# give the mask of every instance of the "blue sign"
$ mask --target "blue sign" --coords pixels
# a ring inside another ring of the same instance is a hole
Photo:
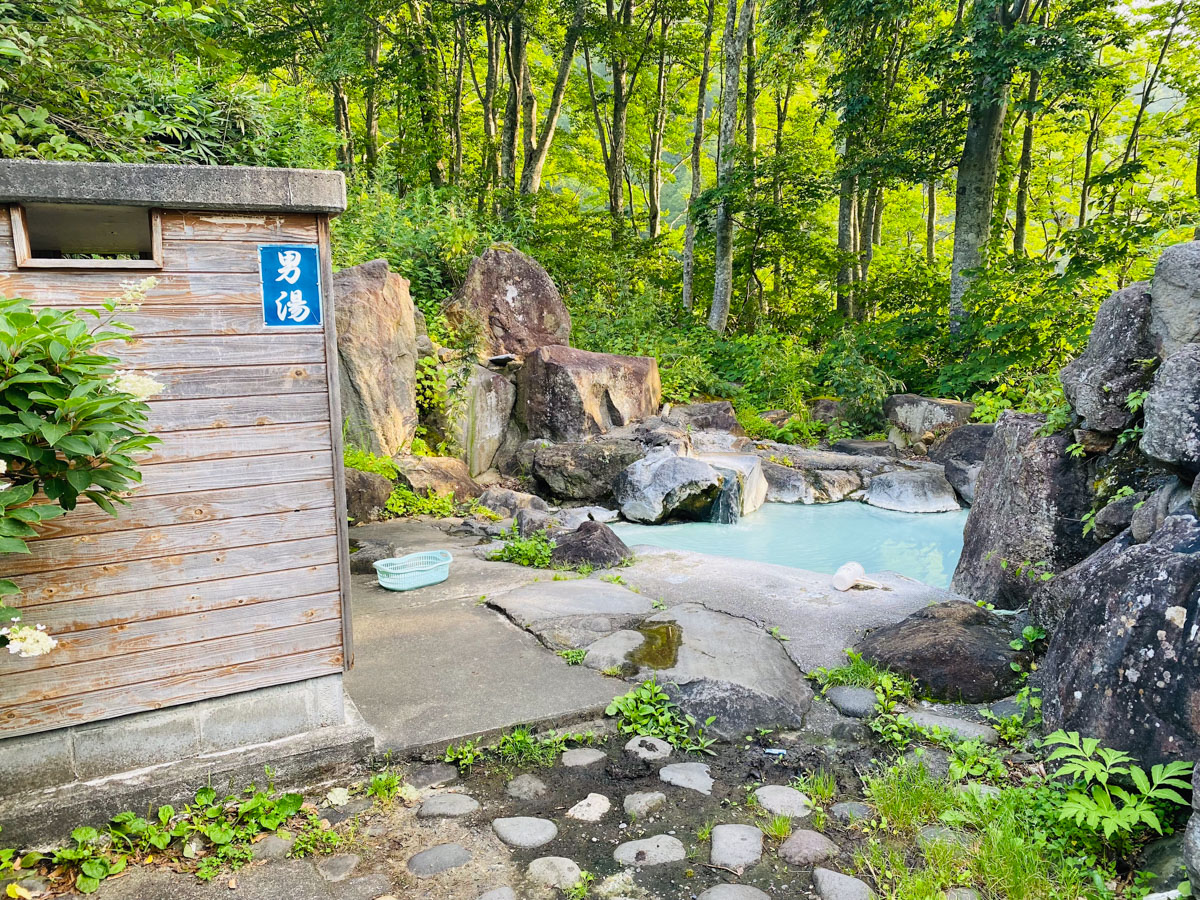
[[[310,245],[260,245],[258,249],[264,325],[269,328],[321,327],[322,321],[319,257],[317,247]]]

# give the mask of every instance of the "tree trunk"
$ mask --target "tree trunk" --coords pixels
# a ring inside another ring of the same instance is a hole
[[[856,264],[854,257],[857,252],[856,230],[857,210],[857,176],[847,174],[842,177],[840,184],[838,218],[838,249],[842,259],[837,275],[836,290],[836,310],[848,319],[855,315],[854,287]],[[850,142],[846,140],[843,151],[843,163],[850,157]]]
[[[610,59],[610,68],[613,98],[612,115],[610,123],[608,173],[609,191],[608,204],[613,223],[614,241],[624,226],[624,210],[625,206],[624,191],[628,106],[630,99],[627,82],[628,66],[624,52],[616,51]]]
[[[647,192],[648,220],[647,226],[648,236],[652,240],[658,237],[660,231],[661,207],[661,194],[660,161],[664,136],[666,116],[666,95],[668,70],[666,54],[666,42],[670,21],[667,17],[663,15],[660,25],[656,88],[652,122],[650,130],[649,163]]]
[[[1200,144],[1197,147],[1197,155],[1195,167],[1195,176],[1194,193],[1198,202],[1200,202]],[[1197,224],[1194,233],[1194,240],[1200,241],[1200,224]]]
[[[1031,72],[1026,102],[1027,107],[1022,140],[1022,148],[1018,168],[1018,182],[1015,212],[1013,242],[1013,254],[1019,256],[1024,255],[1028,212],[1029,185],[1031,174],[1035,116],[1035,107],[1037,100],[1041,74],[1036,69]]]
[[[520,134],[519,121],[524,99],[524,75],[527,68],[527,48],[522,20],[519,14],[514,14],[508,23],[505,56],[505,65],[509,86],[501,135],[500,160],[500,184],[512,193],[516,191],[516,171]]]
[[[349,102],[341,80],[334,80],[331,84],[334,107],[334,118],[335,130],[339,138],[336,150],[338,168],[347,173],[352,172],[354,155],[353,142],[349,120]]]
[[[576,5],[572,21],[566,32],[564,45],[549,106],[531,154],[527,156],[521,180],[521,193],[527,195],[536,194],[540,189],[543,168],[555,133],[575,55],[576,47],[585,22],[586,4],[581,0]],[[533,92],[531,83],[528,90],[531,97]]]
[[[415,38],[411,43],[411,51],[414,56],[414,85],[423,130],[426,161],[430,182],[435,188],[446,185],[446,172],[443,117],[440,86],[441,82],[437,33],[428,21],[421,16],[419,4],[411,7],[416,11],[413,26],[416,32]]]
[[[1091,175],[1095,151],[1099,141],[1099,128],[1100,116],[1099,111],[1093,111],[1089,116],[1089,129],[1085,147],[1084,164],[1084,170],[1081,187],[1079,210],[1077,220],[1077,227],[1081,228],[1087,223],[1087,214],[1090,197]]]
[[[463,140],[461,124],[465,58],[469,51],[467,44],[465,23],[457,22],[455,30],[455,91],[451,109],[451,125],[452,151],[450,171],[450,183],[457,184],[461,177],[463,156]]]
[[[711,46],[716,0],[707,0],[706,20],[702,66],[698,83],[697,100],[691,152],[691,180],[688,215],[685,231],[685,244],[683,261],[682,301],[685,308],[690,309],[693,302],[696,223],[692,208],[702,192],[702,159],[704,124],[707,105],[707,89],[711,60]]]
[[[737,113],[741,58],[742,53],[747,44],[754,14],[755,0],[744,0],[739,18],[737,0],[728,0],[725,34],[723,44],[724,66],[717,166],[717,183],[719,188],[727,188],[733,175],[737,125]],[[718,202],[715,220],[715,262],[713,302],[709,312],[708,325],[713,331],[723,334],[727,326],[733,287],[733,216],[729,197],[722,196]]]
[[[378,161],[379,129],[379,115],[377,97],[377,72],[380,46],[378,21],[371,20],[365,48],[366,62],[366,82],[364,92],[364,114],[365,162],[368,173],[374,175]]]
[[[926,186],[927,199],[926,212],[926,230],[925,243],[927,264],[932,267],[936,262],[935,246],[936,242],[937,200],[937,189],[936,180],[931,179]]]
[[[782,95],[777,86],[775,94],[776,127],[774,138],[774,152],[777,161],[782,158],[784,146],[783,140],[784,128],[787,119],[793,83],[789,76]],[[772,293],[777,303],[780,294],[782,281],[782,249],[777,249],[774,255]],[[776,210],[782,206],[782,174],[777,164],[774,168],[773,185],[773,199]]]

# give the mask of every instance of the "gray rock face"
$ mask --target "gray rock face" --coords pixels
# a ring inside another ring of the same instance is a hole
[[[964,503],[969,506],[973,503],[978,479],[988,447],[996,426],[989,424],[967,424],[954,429],[932,445],[928,452],[929,460],[943,465],[946,479],[952,486]]]
[[[868,885],[858,879],[823,868],[816,868],[813,873],[813,883],[820,900],[873,900],[874,896]]]
[[[807,867],[833,859],[839,854],[839,848],[835,843],[821,833],[810,830],[797,830],[780,847],[778,852],[781,859],[792,865]]]
[[[1144,454],[1165,464],[1178,472],[1189,482],[1200,472],[1200,343],[1191,343],[1183,346],[1162,364],[1144,403],[1145,421],[1140,447]]]
[[[407,867],[411,873],[419,878],[431,877],[466,864],[472,859],[470,852],[459,844],[447,843],[417,853],[408,860]]]
[[[906,716],[915,724],[924,728],[945,730],[950,732],[964,742],[974,740],[986,744],[994,745],[999,743],[999,734],[992,726],[959,718],[918,709],[905,711]]]
[[[573,861],[564,857],[542,857],[531,862],[527,870],[527,874],[531,881],[548,887],[564,889],[571,887],[579,881],[581,876],[580,867]]]
[[[574,567],[586,564],[598,568],[609,568],[621,565],[633,558],[632,551],[611,528],[601,522],[585,521],[574,531],[557,537],[555,546],[551,553],[551,560],[554,565]]]
[[[548,512],[551,508],[547,502],[536,495],[507,489],[499,487],[490,487],[479,496],[479,503],[504,518],[514,518],[521,509],[529,509]]]
[[[762,855],[763,834],[757,827],[737,824],[724,824],[713,827],[711,838],[710,861],[712,865],[725,867],[739,872],[758,863]]]
[[[457,781],[459,777],[458,769],[454,766],[443,762],[439,762],[417,768],[406,777],[407,783],[418,790],[433,787],[439,786]]]
[[[1044,424],[1040,416],[1005,413],[997,424],[977,483],[976,496],[965,527],[964,546],[951,586],[952,591],[976,601],[990,602],[1001,608],[1016,608],[1026,605],[1037,590],[1039,581],[1017,571],[1025,561],[1048,563],[1047,572],[1058,573],[1083,560],[1095,547],[1083,534],[1082,516],[1092,508],[1091,479],[1084,463],[1069,457],[1065,451],[1072,438],[1068,433],[1039,437],[1037,433]]]
[[[465,463],[460,459],[449,457],[398,456],[394,459],[399,475],[398,482],[422,497],[432,492],[439,495],[452,494],[460,503],[480,496],[484,490],[471,477]]]
[[[733,405],[729,400],[675,406],[670,410],[669,419],[686,428],[701,431],[724,431],[741,437],[746,434],[738,421]]]
[[[617,438],[601,438],[592,441],[560,443],[540,449],[534,454],[533,473],[538,485],[551,496],[567,500],[603,500],[611,497],[618,475],[630,465],[646,455],[640,444],[632,440]]]
[[[511,354],[521,357],[544,345],[566,345],[569,341],[572,320],[549,274],[533,259],[518,251],[491,248],[471,262],[460,290],[445,303],[444,310],[451,323],[460,323],[473,318],[482,328],[484,341],[483,354],[488,357]]]
[[[1192,884],[1200,883],[1200,813],[1194,812],[1186,828],[1183,851],[1185,864]],[[1200,788],[1198,788],[1194,796],[1200,796]]]
[[[831,688],[825,693],[825,697],[843,715],[861,719],[870,718],[874,713],[877,699],[873,689],[844,685]]]
[[[468,815],[480,809],[479,802],[466,794],[446,793],[430,797],[423,802],[417,813],[417,818],[455,818]]]
[[[1112,501],[1102,508],[1096,515],[1092,533],[1098,541],[1103,542],[1111,540],[1131,525],[1137,506],[1147,499],[1147,495],[1143,491],[1138,493]]]
[[[1196,603],[1196,586],[1200,579],[1200,521],[1190,514],[1169,517],[1145,544],[1128,546],[1115,539],[1074,570],[1062,588],[1063,619],[1053,633],[1041,671],[1044,716],[1049,727],[1067,729],[1099,738],[1102,744],[1131,752],[1146,766],[1169,759],[1196,759],[1200,752],[1200,646],[1195,637],[1200,624],[1200,610]]]
[[[844,801],[833,805],[831,811],[835,819],[847,824],[857,821],[869,819],[873,813],[871,807],[864,803],[855,801]]]
[[[765,785],[755,790],[755,796],[760,806],[773,815],[783,815],[792,818],[803,818],[809,815],[812,810],[811,802],[805,794],[793,788],[781,785]]]
[[[724,480],[712,467],[698,459],[676,456],[668,452],[660,451],[630,465],[617,478],[615,496],[622,515],[631,521],[656,524],[672,517],[708,521]]]
[[[506,787],[506,793],[512,798],[522,800],[532,800],[542,796],[547,792],[547,786],[535,776],[527,773],[513,778]]]
[[[1087,347],[1081,355],[1061,370],[1060,377],[1067,400],[1089,429],[1115,435],[1133,423],[1134,416],[1125,405],[1129,393],[1144,386],[1147,377],[1142,360],[1155,358],[1156,352],[1154,342],[1150,334],[1151,301],[1147,283],[1138,281],[1112,294],[1099,308]]]
[[[974,404],[959,401],[924,397],[914,394],[898,394],[888,397],[883,408],[885,419],[911,443],[920,440],[926,432],[942,433],[968,423],[974,410]]]
[[[456,407],[456,412],[450,425],[458,447],[472,477],[477,476],[490,468],[504,439],[516,397],[516,386],[504,375],[479,365],[473,365],[463,391],[463,403]]]
[[[737,453],[700,453],[697,457],[707,463],[726,479],[726,485],[735,482],[738,486],[738,503],[737,514],[744,517],[758,510],[768,498],[768,483],[759,457],[753,454]]]
[[[871,479],[866,496],[866,502],[875,507],[903,512],[924,513],[953,511],[960,508],[955,491],[943,473],[932,468],[898,470],[877,475]]]
[[[765,459],[762,463],[762,471],[768,485],[766,497],[767,502],[780,502],[808,504],[838,502],[862,488],[862,477],[856,472],[836,469],[810,470],[781,464]]]
[[[647,618],[648,623],[675,623],[682,634],[675,663],[659,672],[657,677],[681,708],[701,721],[716,715],[711,732],[730,740],[758,727],[800,727],[813,698],[809,683],[778,640],[744,619],[712,611],[698,604],[681,604]]]
[[[661,835],[655,837],[623,843],[616,848],[613,855],[615,861],[624,866],[645,867],[660,865],[683,860],[686,855],[684,845],[677,838],[667,835]]]
[[[649,357],[634,357],[595,353],[562,346],[544,346],[529,355],[518,375],[518,399],[515,416],[531,437],[561,442],[582,440],[656,414],[661,400],[661,385],[656,361]]]
[[[1131,511],[1129,524],[1131,535],[1135,543],[1144,543],[1163,525],[1168,517],[1175,514],[1192,512],[1191,490],[1177,480],[1173,480],[1154,491],[1138,508]]]
[[[660,780],[668,784],[699,792],[706,795],[711,795],[711,790],[714,783],[709,773],[709,765],[701,763],[676,763],[662,767],[659,771]]]
[[[347,508],[347,513],[353,524],[361,524],[379,520],[394,486],[390,480],[378,474],[370,473],[347,467],[345,471],[345,481]]]
[[[495,819],[492,823],[492,827],[498,838],[507,846],[520,849],[530,849],[539,847],[555,839],[558,833],[557,827],[552,821],[534,817],[509,817]]]
[[[1008,646],[1014,635],[1007,623],[995,614],[969,603],[951,601],[925,607],[898,623],[875,629],[854,648],[866,659],[880,666],[915,677],[928,696],[948,701],[977,703],[1000,699],[1013,693],[1019,685],[1019,675],[1010,667],[1013,662],[1027,663],[1029,656]]]
[[[653,611],[651,600],[620,586],[599,581],[579,580],[556,582],[536,582],[490,599],[489,605],[501,611],[513,622],[529,630],[554,649],[566,649],[589,645],[602,636],[639,622]]]
[[[877,440],[842,439],[831,444],[831,450],[838,453],[887,457],[895,457],[899,455],[896,446],[889,441]]]
[[[1150,288],[1151,300],[1150,332],[1161,355],[1166,358],[1177,352],[1183,345],[1200,340],[1200,242],[1193,241],[1172,246],[1166,249],[1158,261]]]
[[[587,647],[587,654],[584,660],[584,665],[598,671],[627,666],[628,655],[645,643],[645,638],[640,632],[629,630],[620,630],[598,640]]]
[[[643,819],[654,813],[666,805],[666,795],[661,792],[655,791],[653,792],[639,792],[626,796],[623,802],[624,811],[637,819]]]
[[[414,435],[417,422],[415,395],[417,351],[415,315],[407,280],[391,272],[387,260],[380,259],[338,271],[333,277],[334,316],[338,338],[338,383],[348,442],[388,458],[407,447]]]
[[[664,760],[672,756],[673,748],[669,743],[660,739],[646,736],[636,736],[625,744],[624,748],[627,753],[635,758],[651,762]]]
[[[770,896],[758,889],[748,885],[730,884],[718,884],[700,894],[697,900],[771,900]]]
[[[344,881],[353,873],[360,861],[360,857],[355,854],[338,854],[321,859],[317,864],[317,868],[324,880],[334,883]]]
[[[563,753],[561,760],[563,766],[568,768],[577,767],[588,767],[603,761],[607,758],[603,751],[592,748],[576,748]]]

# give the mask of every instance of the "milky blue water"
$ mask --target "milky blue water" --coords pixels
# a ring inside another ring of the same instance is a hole
[[[643,544],[765,562],[831,574],[848,561],[859,561],[868,573],[893,571],[937,587],[947,588],[962,550],[966,511],[926,514],[902,513],[879,509],[855,501],[816,505],[770,503],[733,525],[692,522],[654,526],[614,522],[612,527],[628,545]]]

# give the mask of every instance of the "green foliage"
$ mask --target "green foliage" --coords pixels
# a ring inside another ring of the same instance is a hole
[[[359,448],[347,443],[343,449],[343,462],[345,467],[383,476],[389,480],[395,480],[399,474],[392,459],[375,455],[370,451]]]
[[[791,786],[804,793],[817,804],[825,804],[829,802],[837,795],[837,783],[835,775],[822,767],[810,772],[800,772],[792,779]]]
[[[386,805],[393,801],[400,791],[400,778],[398,774],[390,770],[373,774],[366,788],[366,794],[381,803]]]
[[[587,653],[586,648],[576,648],[556,651],[557,655],[563,659],[570,666],[575,666],[582,665]]]
[[[486,748],[473,739],[448,746],[443,756],[444,761],[456,765],[462,772],[468,772],[477,764],[494,763],[506,768],[552,767],[569,745],[584,746],[595,743],[596,737],[592,732],[559,733],[552,731],[542,734],[535,734],[529,727],[518,727],[500,737],[494,745]]]
[[[551,555],[556,543],[545,531],[534,532],[527,537],[521,537],[514,523],[510,532],[504,538],[504,544],[490,555],[489,559],[509,562],[524,566],[536,568],[549,568],[551,564]]]
[[[681,713],[676,705],[654,679],[650,679],[610,703],[605,712],[609,716],[618,717],[618,728],[622,733],[657,737],[686,752],[714,754],[711,748],[716,739],[706,737],[706,730],[716,719],[710,716],[702,725],[692,716]]]
[[[899,699],[911,697],[915,690],[915,683],[909,678],[877,668],[855,651],[848,649],[844,651],[849,663],[835,668],[817,667],[809,674],[826,693],[832,687],[845,685],[878,689],[886,685],[887,692]]]
[[[407,487],[401,485],[394,488],[385,505],[385,511],[389,517],[411,517],[421,515],[443,518],[455,515],[457,510],[453,494],[437,494],[431,488],[425,496],[420,496]]]
[[[595,879],[595,875],[587,870],[582,870],[578,881],[574,884],[564,889],[564,900],[585,900],[589,893],[592,885]]]
[[[790,817],[785,815],[776,815],[765,821],[759,826],[764,835],[772,840],[783,841],[790,837],[792,830],[792,822]]]

